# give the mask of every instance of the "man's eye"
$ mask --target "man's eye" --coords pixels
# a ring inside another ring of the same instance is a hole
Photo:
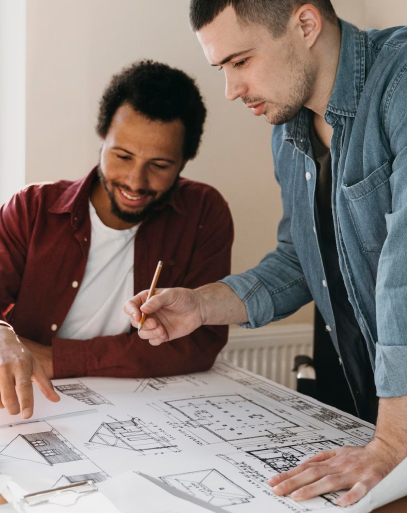
[[[153,166],[160,169],[167,169],[168,166],[164,165],[160,165],[156,163],[153,163]]]
[[[129,158],[131,157],[122,155],[117,155],[117,157],[121,160],[127,161],[131,159]]]
[[[239,61],[235,63],[233,63],[233,67],[236,68],[242,67],[247,61],[247,59],[245,59],[240,61]]]

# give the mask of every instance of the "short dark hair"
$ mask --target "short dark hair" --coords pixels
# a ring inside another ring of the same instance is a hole
[[[186,160],[193,159],[197,154],[203,132],[203,128],[206,117],[206,109],[202,97],[194,79],[182,71],[164,64],[150,60],[142,60],[122,69],[120,73],[113,76],[102,97],[100,103],[96,129],[97,133],[101,138],[105,138],[107,134],[114,116],[119,107],[126,104],[130,105],[134,110],[152,121],[170,122],[178,119],[185,125],[185,136],[183,153]]]
[[[317,7],[323,16],[332,23],[337,24],[338,19],[333,6],[330,0],[223,0],[191,0],[190,5],[190,20],[192,28],[195,32],[209,24],[228,6],[232,6],[235,11],[237,16],[244,22],[258,23],[268,27],[272,35],[276,38],[281,37],[286,31],[289,20],[295,9],[308,3]]]

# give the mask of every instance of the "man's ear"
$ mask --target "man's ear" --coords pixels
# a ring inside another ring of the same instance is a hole
[[[301,32],[301,36],[306,43],[309,49],[315,44],[322,30],[323,20],[322,16],[318,8],[311,4],[305,4],[298,8],[293,15],[295,25]]]

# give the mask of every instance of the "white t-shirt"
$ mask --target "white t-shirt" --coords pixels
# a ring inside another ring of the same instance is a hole
[[[57,337],[71,339],[86,339],[101,336],[114,335],[129,332],[130,328],[130,320],[123,310],[124,303],[134,294],[133,272],[134,260],[134,239],[139,225],[126,230],[116,230],[104,225],[98,216],[92,204],[89,202],[91,226],[91,241],[89,255],[83,280],[76,297],[63,324],[57,333]]]

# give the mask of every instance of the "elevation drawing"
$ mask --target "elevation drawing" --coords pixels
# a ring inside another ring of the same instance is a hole
[[[55,389],[64,394],[73,398],[90,406],[104,404],[112,405],[113,404],[101,395],[95,392],[82,383],[78,382],[76,383],[59,385],[55,386]]]
[[[134,391],[134,393],[152,392],[166,391],[170,391],[177,388],[177,386],[182,386],[183,391],[185,386],[198,389],[201,384],[207,385],[207,382],[203,378],[192,375],[181,375],[179,376],[175,376],[145,379],[141,380],[137,380],[138,382],[137,386]]]
[[[20,434],[9,443],[1,452],[2,455],[15,459],[24,460],[39,463],[53,465],[86,459],[87,458],[54,429],[50,431],[30,434]]]
[[[63,475],[55,484],[52,488],[55,488],[84,481],[91,481],[95,483],[105,481],[109,476],[104,472],[96,472],[92,473],[73,475],[69,476]]]
[[[168,484],[215,506],[224,507],[247,503],[255,497],[249,493],[226,477],[215,469],[206,469],[208,470],[197,471],[178,474],[161,477],[160,479]]]
[[[146,426],[141,420],[134,418],[130,420],[105,423],[102,423],[89,442],[106,446],[136,451],[140,453],[148,453],[152,451],[163,450],[175,450],[176,448],[165,438],[159,435]]]

